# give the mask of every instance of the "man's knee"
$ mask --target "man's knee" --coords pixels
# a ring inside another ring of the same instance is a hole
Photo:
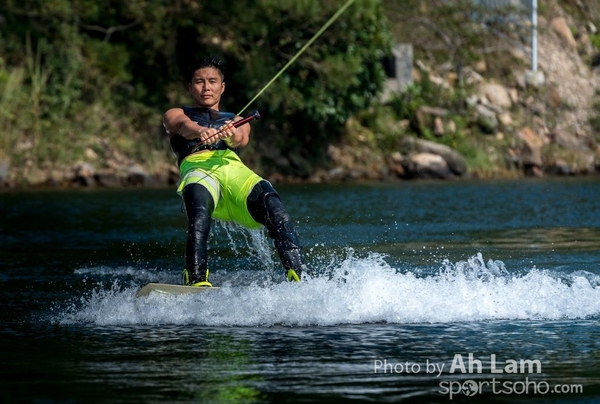
[[[197,212],[202,211],[206,211],[210,215],[214,209],[215,205],[212,196],[206,187],[200,184],[188,184],[183,190],[183,199],[188,216],[193,215]]]
[[[200,184],[189,184],[184,188],[183,195],[187,216],[193,221],[202,220],[210,220],[214,207],[214,202],[212,196],[206,187]]]
[[[298,244],[295,228],[278,194],[271,184],[267,181],[263,180],[256,185],[248,196],[247,203],[249,212],[256,221],[264,225],[267,229],[271,238],[278,240],[285,241],[293,245]]]
[[[269,218],[269,209],[267,205],[269,199],[274,198],[280,201],[279,195],[270,183],[266,180],[262,180],[254,186],[247,198],[247,207],[249,212],[253,219],[262,224],[265,225]]]

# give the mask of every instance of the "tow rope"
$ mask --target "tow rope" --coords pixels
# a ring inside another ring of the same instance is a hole
[[[313,36],[288,62],[248,103],[237,115],[241,116],[244,111],[280,76],[291,64],[295,62],[300,55],[317,39],[321,36],[324,31],[339,18],[339,16],[356,0],[348,0]],[[260,114],[255,110],[253,113],[241,120],[233,123],[231,126],[238,127],[255,119],[260,119]],[[206,141],[220,134],[221,130],[218,130],[217,132],[203,142],[195,145],[194,149],[198,148],[206,143]]]
[[[346,9],[356,0],[348,0],[321,28],[290,60],[263,88],[259,91],[237,115],[239,116],[273,83],[295,60],[317,39]]]

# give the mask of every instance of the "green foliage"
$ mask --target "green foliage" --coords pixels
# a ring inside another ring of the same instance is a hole
[[[590,36],[590,40],[593,46],[599,51],[600,51],[600,34],[593,34],[591,35]]]
[[[97,2],[93,0],[6,0],[0,8],[4,21],[0,26],[0,125],[3,130],[0,146],[18,162],[66,164],[81,159],[83,150],[90,148],[101,154],[111,144],[120,145],[129,155],[144,158],[154,148],[165,148],[156,135],[162,111],[189,100],[181,83],[182,72],[190,60],[199,56],[220,55],[228,62],[224,108],[236,112],[263,87],[346,1],[277,0],[232,1],[225,6],[216,2],[143,0]],[[250,108],[260,110],[263,117],[264,139],[286,153],[314,154],[338,135],[348,117],[369,105],[381,88],[385,76],[379,62],[390,47],[390,40],[379,0],[361,0],[354,3]],[[118,140],[125,135],[129,141]]]
[[[439,88],[433,85],[429,79],[426,76],[421,82],[411,85],[404,91],[400,93],[394,94],[389,103],[392,107],[396,115],[400,119],[406,119],[413,120],[419,107],[426,105],[437,105],[440,100],[439,93]]]
[[[362,131],[358,128],[353,129],[358,133],[361,133],[364,141],[368,143],[371,148],[380,150],[385,153],[389,153],[392,150],[397,150],[403,137],[410,134],[408,127],[400,123],[395,114],[392,107],[388,105],[376,104],[371,107],[359,112],[356,116],[357,120],[361,127],[367,129]]]
[[[389,36],[383,23],[382,12],[379,1],[368,0],[355,3],[308,48],[265,92],[252,107],[260,110],[267,119],[275,123],[272,131],[263,131],[262,139],[276,145],[285,153],[299,152],[309,158],[322,158],[326,149],[325,144],[334,141],[339,134],[344,122],[357,111],[368,107],[381,89],[385,77],[380,61],[390,48]],[[245,35],[237,35],[233,45],[224,50],[226,59],[234,64],[233,84],[238,91],[231,93],[228,105],[244,105],[267,84],[270,80],[312,37],[345,2],[340,0],[319,2],[309,1],[263,1],[257,2],[254,7],[243,7],[239,10],[251,23]],[[247,83],[244,88],[238,83]]]
[[[592,132],[596,134],[596,140],[600,142],[600,90],[596,90],[593,107],[593,113],[589,119],[590,124],[592,128]]]

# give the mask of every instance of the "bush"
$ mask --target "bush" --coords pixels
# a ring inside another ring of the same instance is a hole
[[[215,2],[162,2],[139,0],[111,3],[111,7],[101,7],[95,0],[23,0],[19,2],[9,0],[0,10],[5,20],[0,26],[0,126],[3,130],[0,147],[18,161],[30,161],[39,166],[45,161],[55,164],[67,164],[82,158],[86,147],[99,151],[118,143],[128,155],[142,159],[154,148],[166,146],[155,136],[160,127],[160,116],[167,108],[190,101],[180,82],[182,70],[192,57],[215,54],[224,57],[231,68],[227,77],[228,90],[223,101],[224,107],[237,113],[346,1],[340,0],[315,1],[305,0],[230,2],[227,7]],[[384,78],[380,60],[391,47],[379,0],[363,0],[353,4],[250,108],[260,110],[263,116],[261,138],[285,154],[295,153],[311,157],[323,157],[326,143],[338,136],[347,118],[368,106],[381,88]],[[116,141],[127,136],[128,141]]]

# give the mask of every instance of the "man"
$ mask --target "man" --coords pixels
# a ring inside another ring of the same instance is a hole
[[[223,64],[219,59],[202,59],[194,64],[187,75],[188,89],[193,101],[193,107],[173,108],[164,113],[163,124],[169,136],[172,149],[177,156],[181,177],[177,192],[182,195],[188,220],[188,231],[185,254],[185,267],[183,271],[183,281],[185,285],[211,287],[207,262],[207,243],[212,217],[227,221],[235,221],[248,228],[267,227],[269,236],[273,239],[288,280],[299,282],[308,269],[303,261],[302,250],[295,228],[277,193],[270,183],[259,176],[243,164],[237,153],[248,144],[251,127],[248,123],[236,128],[231,124],[242,118],[232,113],[220,112],[220,100],[225,88]]]

